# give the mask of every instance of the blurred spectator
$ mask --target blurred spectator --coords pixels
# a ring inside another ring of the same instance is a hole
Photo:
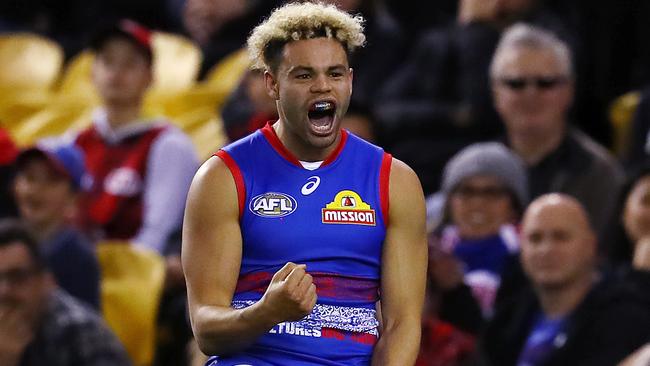
[[[183,15],[183,23],[188,33],[202,48],[204,58],[200,77],[204,76],[209,69],[221,60],[225,56],[243,47],[252,28],[264,18],[270,14],[271,10],[284,1],[278,0],[186,0]]]
[[[605,225],[613,207],[614,201],[623,179],[623,173],[619,164],[610,153],[583,133],[571,127],[567,114],[573,99],[574,85],[573,70],[570,52],[565,42],[546,30],[526,24],[517,24],[505,32],[494,55],[490,73],[495,105],[506,127],[506,142],[515,153],[520,156],[527,166],[530,192],[532,198],[548,192],[563,192],[576,197],[586,208],[595,227],[602,229]]]
[[[17,211],[11,190],[11,184],[13,180],[14,170],[14,161],[19,151],[8,133],[4,128],[0,127],[0,218],[17,216]]]
[[[92,44],[96,56],[92,71],[93,79],[103,103],[103,108],[96,113],[92,126],[76,135],[75,142],[85,153],[88,178],[84,181],[81,216],[84,226],[94,240],[126,240],[141,248],[152,250],[166,257],[165,291],[160,311],[162,325],[168,325],[168,321],[187,331],[177,333],[161,350],[174,349],[174,356],[166,355],[162,361],[177,365],[181,363],[176,358],[184,358],[185,343],[189,338],[189,327],[185,311],[185,290],[180,258],[180,246],[177,234],[181,228],[186,197],[192,178],[198,167],[198,159],[191,141],[182,131],[163,119],[143,120],[140,113],[144,95],[152,80],[152,53],[149,30],[131,21],[123,20],[95,35]]]
[[[433,7],[429,3],[416,0],[383,0],[384,5],[389,12],[394,16],[406,33],[406,42],[411,42],[417,35],[430,28],[446,26],[455,21],[459,0],[438,0]]]
[[[610,230],[603,244],[607,259],[616,266],[625,265],[634,265],[635,268],[650,271],[650,161],[646,161],[644,164],[637,166],[634,172],[630,174],[628,179],[621,191],[617,209],[613,213],[610,223]]]
[[[230,141],[234,141],[247,135],[264,126],[268,121],[277,119],[277,111],[275,101],[267,93],[265,84],[263,71],[259,70],[251,70],[245,73],[239,85],[226,101],[223,107],[221,114],[226,132]]]
[[[565,194],[549,194],[536,199],[526,211],[521,227],[521,261],[525,272],[532,284],[532,291],[524,290],[509,303],[500,308],[486,330],[482,341],[487,365],[583,365],[614,365],[646,342],[650,336],[650,304],[639,295],[638,291],[631,291],[625,282],[600,274],[597,268],[597,246],[595,233],[589,222],[586,212],[577,200]]]
[[[83,175],[85,171],[83,155],[79,149],[73,145],[49,145],[41,144],[23,151],[17,158],[17,170],[14,185],[15,196],[21,217],[37,241],[50,270],[59,286],[71,295],[100,310],[100,270],[93,248],[90,243],[72,224],[76,215],[77,199]]]
[[[355,101],[351,101],[346,114],[343,118],[341,124],[343,128],[367,141],[378,144],[378,135],[376,119],[371,108],[364,104]]]
[[[513,264],[518,253],[517,225],[528,200],[528,184],[524,166],[520,159],[499,142],[473,144],[460,151],[446,165],[443,176],[442,189],[445,197],[444,214],[441,224],[433,233],[431,245],[435,248],[432,258],[440,257],[437,251],[453,256],[458,262],[464,273],[464,283],[470,287],[486,318],[491,316],[502,275]]]
[[[77,365],[92,366],[121,366],[130,365],[127,354],[117,339],[103,322],[99,315],[61,290],[57,290],[36,242],[25,229],[14,221],[4,220],[0,225],[0,364],[4,366],[33,366],[40,365],[63,366]]]
[[[443,320],[438,316],[439,310],[435,309],[440,305],[435,304],[439,299],[439,294],[434,285],[428,285],[428,287],[422,324],[422,330],[420,350],[416,361],[415,366],[454,366],[471,365],[474,358],[476,346],[476,336],[450,323]],[[456,309],[459,313],[467,308]]]
[[[180,228],[187,191],[198,162],[192,143],[186,135],[165,120],[142,120],[140,115],[142,100],[152,78],[152,55],[148,30],[130,21],[121,21],[116,25],[97,34],[93,42],[93,48],[96,52],[96,60],[93,66],[93,80],[105,105],[96,114],[92,126],[78,134],[75,143],[84,151],[89,178],[84,183],[85,192],[82,204],[82,214],[86,226],[96,239],[111,239],[132,240],[136,244],[165,254],[165,245],[172,234]]]
[[[426,194],[436,191],[439,187],[440,173],[444,164],[450,157],[467,144],[496,137],[503,130],[490,98],[488,71],[491,58],[502,30],[517,20],[525,20],[557,29],[562,28],[555,17],[539,9],[537,0],[460,0],[458,22],[441,29],[433,29],[421,35],[412,54],[403,67],[390,77],[379,94],[376,106],[376,115],[386,137],[386,144],[393,154],[410,165],[418,173]]]

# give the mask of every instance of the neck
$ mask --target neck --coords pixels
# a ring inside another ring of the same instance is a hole
[[[557,318],[565,316],[569,314],[581,303],[593,286],[594,281],[596,277],[596,273],[589,273],[582,278],[566,285],[557,287],[547,288],[538,287],[536,290],[542,310],[547,318]]]
[[[297,160],[305,162],[311,162],[324,161],[336,148],[340,142],[341,134],[340,129],[337,133],[337,135],[333,143],[328,146],[323,148],[311,145],[302,140],[302,139],[294,134],[280,122],[273,124],[273,127],[280,141],[284,146]]]
[[[510,146],[515,153],[529,166],[535,165],[559,147],[562,142],[565,135],[564,131],[558,132],[554,131],[553,133],[541,134],[528,134],[524,133],[508,132],[508,137]]]
[[[33,223],[29,224],[32,233],[39,243],[44,241],[48,239],[57,232],[59,228],[63,225],[63,220],[62,218],[55,220],[45,223]]]
[[[105,108],[106,112],[107,120],[111,128],[116,129],[131,124],[139,118],[140,114],[141,107],[140,103],[136,103],[128,105],[106,105]]]

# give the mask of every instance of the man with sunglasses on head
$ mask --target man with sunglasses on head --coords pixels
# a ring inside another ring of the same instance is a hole
[[[551,192],[562,192],[573,196],[585,206],[595,227],[604,227],[623,177],[622,169],[616,160],[603,148],[581,131],[571,127],[568,115],[574,96],[574,74],[570,50],[566,43],[547,30],[521,23],[509,27],[503,34],[493,57],[490,69],[490,75],[495,107],[506,128],[506,144],[526,163],[529,180],[529,190],[532,198]]]

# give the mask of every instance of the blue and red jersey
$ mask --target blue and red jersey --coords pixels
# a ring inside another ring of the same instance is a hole
[[[373,348],[378,336],[378,324],[375,308],[378,299],[382,248],[386,232],[388,212],[388,186],[391,157],[381,149],[343,130],[339,144],[333,153],[316,170],[307,170],[282,144],[270,125],[224,148],[216,154],[226,163],[234,177],[238,193],[243,247],[241,269],[232,305],[235,309],[250,306],[261,298],[276,271],[289,262],[307,265],[307,272],[312,275],[317,289],[318,301],[311,314],[299,321],[278,324],[240,354],[211,360],[219,365],[366,365],[370,363]]]

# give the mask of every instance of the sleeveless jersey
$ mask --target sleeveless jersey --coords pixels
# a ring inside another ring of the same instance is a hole
[[[81,204],[84,215],[82,226],[91,233],[100,232],[99,236],[111,239],[131,239],[136,235],[142,224],[143,218],[143,188],[150,149],[156,139],[166,129],[165,125],[154,127],[140,134],[128,138],[117,144],[111,144],[105,141],[94,125],[80,133],[76,139],[75,144],[84,152],[87,170],[89,175],[92,179],[88,187],[84,187],[85,191]]]
[[[235,356],[212,358],[207,365],[333,365],[368,365],[378,336],[378,323],[375,310],[379,287],[381,254],[387,226],[388,202],[388,185],[391,157],[381,149],[343,130],[338,148],[315,170],[307,170],[284,148],[272,127],[268,124],[264,128],[220,150],[216,155],[223,159],[233,174],[238,191],[243,248],[241,269],[232,305],[236,309],[250,306],[261,298],[275,272],[289,261],[306,265],[317,289],[318,301],[311,314],[299,321],[278,324],[246,350]]]

